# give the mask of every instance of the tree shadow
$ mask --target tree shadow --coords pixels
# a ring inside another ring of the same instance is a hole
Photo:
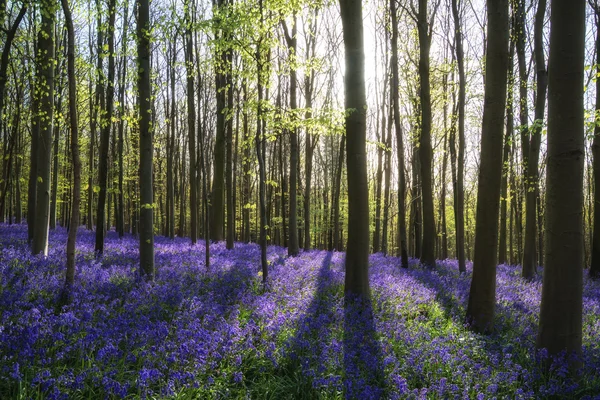
[[[382,350],[379,340],[370,299],[350,295],[346,295],[344,307],[344,393],[346,399],[379,399],[384,397],[385,378],[384,374]]]

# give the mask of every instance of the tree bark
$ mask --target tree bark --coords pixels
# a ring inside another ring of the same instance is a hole
[[[108,165],[109,143],[112,125],[112,120],[114,104],[114,77],[115,73],[114,50],[114,32],[116,9],[116,0],[110,0],[108,6],[109,23],[108,26],[108,53],[109,58],[108,73],[108,78],[106,88],[106,107],[101,117],[101,138],[99,158],[99,184],[100,190],[98,195],[95,250],[98,254],[103,254],[104,246],[105,232],[111,222],[106,220],[105,210],[107,194],[108,176]],[[99,48],[99,52],[103,49]]]
[[[185,33],[186,37],[186,44],[185,55],[187,78],[187,96],[188,118],[189,170],[190,204],[190,233],[192,246],[197,242],[197,228],[198,216],[197,212],[198,208],[197,196],[196,177],[197,166],[196,159],[196,114],[194,95],[193,54],[193,45],[191,27],[192,23],[191,18],[191,12],[189,0],[187,0],[184,6],[185,7],[186,29]]]
[[[459,270],[462,273],[466,272],[465,249],[464,192],[464,173],[465,129],[465,111],[466,89],[466,81],[464,61],[463,36],[461,25],[461,18],[458,6],[458,0],[452,0],[452,10],[455,29],[456,51],[456,57],[458,69],[459,81],[458,104],[458,151],[456,167],[456,181],[454,185],[455,209],[456,248]]]
[[[535,18],[534,47],[537,83],[535,106],[535,120],[531,129],[528,161],[526,167],[526,221],[525,240],[522,275],[526,279],[532,279],[537,271],[537,211],[539,154],[541,141],[542,127],[545,110],[547,79],[547,72],[545,63],[543,37],[543,29],[546,6],[546,0],[539,0]]]
[[[488,40],[486,60],[485,95],[482,126],[480,167],[478,183],[476,224],[473,272],[466,318],[472,329],[482,333],[490,332],[493,328],[495,305],[496,271],[498,238],[498,227],[500,191],[502,172],[503,133],[507,85],[509,29],[508,18],[508,0],[487,0],[488,17]]]
[[[37,175],[35,217],[35,225],[32,246],[32,254],[42,253],[47,256],[48,248],[48,237],[50,202],[50,181],[54,102],[54,90],[55,32],[54,28],[56,16],[56,5],[54,0],[42,0],[41,6],[42,10],[41,28],[38,37],[38,55],[37,59],[40,64],[40,75],[38,79],[38,87],[41,91],[40,99],[40,116],[39,120],[40,132],[37,155]]]
[[[427,19],[427,0],[419,0],[418,20],[417,24],[419,41],[419,72],[420,86],[419,93],[421,109],[421,129],[419,141],[419,150],[423,212],[423,236],[420,263],[430,268],[435,267],[435,225],[432,182],[432,160],[431,129],[432,113],[431,108],[430,85],[429,57],[431,38],[430,25]]]
[[[397,146],[398,162],[398,247],[402,268],[408,268],[407,234],[406,225],[406,206],[405,202],[406,196],[405,168],[404,155],[403,133],[400,118],[398,89],[399,85],[398,60],[398,27],[396,7],[396,0],[390,0],[390,7],[392,32],[391,45],[392,49],[391,62],[392,68],[391,91],[393,107],[395,133]]]
[[[152,114],[151,103],[151,87],[150,42],[151,30],[149,14],[149,0],[137,0],[138,4],[137,44],[138,72],[138,101],[140,113],[140,164],[139,168],[140,174],[140,226],[139,230],[140,248],[140,271],[142,276],[149,280],[154,280],[155,269],[154,264],[153,202],[153,188],[152,184],[153,168],[153,128],[151,122]]]
[[[70,142],[73,167],[73,185],[71,215],[69,223],[69,228],[66,251],[67,255],[67,263],[64,294],[68,296],[71,288],[74,283],[75,263],[75,246],[80,214],[79,210],[81,195],[81,162],[79,152],[79,142],[77,107],[77,94],[75,70],[75,36],[71,12],[69,7],[68,0],[61,0],[67,31],[68,42],[67,43],[67,65],[68,87],[69,113]]]
[[[340,7],[346,63],[346,71],[344,79],[346,119],[345,118],[346,135],[348,202],[348,231],[345,280],[345,293],[359,295],[369,298],[370,292],[368,272],[369,266],[369,211],[366,148],[366,117],[367,107],[365,91],[362,0],[340,0]]]
[[[600,113],[600,79],[596,79],[596,104],[594,134],[592,145],[593,163],[594,201],[594,208],[593,231],[590,268],[589,274],[592,279],[600,279],[600,123],[599,119]],[[597,29],[595,47],[596,45],[596,60],[597,68],[600,68],[600,28],[600,8],[596,1],[594,4],[595,22]]]
[[[584,0],[553,0],[551,4],[551,18],[548,87],[548,148],[545,209],[546,213],[545,225],[546,239],[544,261],[545,259],[537,348],[546,348],[551,356],[557,355],[564,350],[569,355],[581,356],[582,335],[583,235],[583,177],[584,149],[584,122],[583,89],[585,35],[585,11],[586,5]],[[580,358],[572,360],[574,368],[580,365]]]

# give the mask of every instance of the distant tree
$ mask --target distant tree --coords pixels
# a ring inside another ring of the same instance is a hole
[[[54,90],[55,32],[56,4],[55,0],[41,0],[41,26],[38,36],[37,55],[36,59],[39,64],[40,75],[36,77],[38,87],[40,107],[38,121],[40,131],[36,158],[37,162],[37,176],[35,214],[35,221],[32,248],[33,255],[42,253],[47,256],[48,246],[48,236],[50,205],[50,183],[51,159],[54,106]]]
[[[369,263],[369,212],[366,149],[366,118],[367,108],[365,91],[364,68],[364,54],[362,4],[362,0],[340,0],[340,7],[346,63],[344,83],[345,92],[346,126],[346,154],[348,197],[348,230],[345,281],[345,293],[359,294],[368,297],[370,293],[368,273]]]
[[[495,307],[496,272],[500,191],[502,172],[503,133],[507,86],[509,32],[508,15],[508,0],[487,0],[488,22],[485,86],[485,95],[482,126],[480,167],[478,182],[475,241],[473,272],[466,318],[472,329],[478,332],[486,333],[492,331]]]
[[[152,114],[151,108],[150,51],[150,42],[151,30],[149,14],[149,0],[137,0],[138,11],[137,34],[138,89],[140,145],[139,185],[140,189],[140,226],[139,230],[140,248],[140,271],[142,276],[149,280],[153,280],[155,272],[154,261],[153,202],[153,127],[151,122]]]
[[[582,300],[583,268],[584,264],[582,247],[583,239],[583,181],[584,151],[584,124],[583,89],[585,34],[585,0],[552,0],[551,8],[550,46],[548,72],[548,145],[547,158],[545,216],[545,260],[537,347],[547,349],[550,355],[556,355],[563,351],[580,356],[582,341]]]

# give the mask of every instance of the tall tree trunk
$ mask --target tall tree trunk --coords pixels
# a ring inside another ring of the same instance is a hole
[[[592,279],[600,279],[600,124],[596,122],[594,129],[594,135],[592,145],[593,162],[594,204],[593,234],[592,241],[591,260],[589,274]],[[596,64],[598,69],[597,73],[600,73],[600,7],[597,2],[594,2],[594,6],[596,30]],[[596,79],[596,107],[595,116],[597,122],[600,113],[600,79]]]
[[[187,76],[187,96],[188,118],[189,170],[190,204],[190,233],[192,246],[197,240],[197,223],[198,217],[197,213],[198,207],[197,197],[196,176],[197,167],[196,158],[196,124],[195,113],[196,113],[194,96],[193,45],[191,28],[192,24],[189,0],[186,0],[185,7],[186,29],[185,33],[186,37],[186,43],[185,56]]]
[[[251,199],[250,194],[250,147],[249,127],[247,106],[248,108],[247,85],[246,79],[245,78],[242,85],[243,97],[243,102],[244,106],[243,111],[243,155],[242,159],[243,169],[242,194],[242,200],[243,206],[242,210],[243,224],[243,240],[248,244],[251,240],[250,217],[250,203]]]
[[[296,37],[297,32],[296,25],[296,15],[294,15],[292,24],[291,35],[288,30],[284,20],[283,25],[286,36],[290,61],[290,110],[292,117],[292,126],[290,130],[290,170],[289,205],[289,231],[288,256],[297,256],[299,251],[297,217],[297,187],[298,181],[297,177],[298,167],[298,129],[295,123],[297,116],[296,112],[297,108],[297,74],[295,65],[296,59],[297,42]]]
[[[488,17],[488,39],[486,59],[485,96],[482,125],[480,166],[477,196],[476,230],[475,234],[476,240],[474,253],[473,272],[466,318],[472,329],[478,332],[490,332],[493,328],[495,305],[496,271],[498,238],[498,227],[500,191],[502,172],[503,133],[507,86],[509,29],[508,18],[508,0],[487,0]]]
[[[73,165],[73,186],[71,215],[69,223],[69,228],[66,251],[67,255],[67,263],[64,295],[68,296],[71,288],[74,283],[75,263],[75,248],[77,232],[79,225],[79,210],[81,195],[81,162],[79,152],[79,142],[77,108],[77,94],[75,70],[75,36],[71,12],[69,7],[68,0],[61,0],[67,31],[68,42],[67,43],[67,64],[68,86],[69,112],[69,121],[71,153]]]
[[[430,91],[430,82],[429,59],[431,36],[430,25],[428,21],[427,0],[419,0],[419,7],[417,21],[419,44],[419,75],[420,83],[419,93],[421,109],[421,129],[419,143],[419,150],[422,200],[423,208],[423,228],[422,251],[420,259],[421,264],[431,268],[435,267],[435,240],[436,236],[433,199],[432,166],[431,125],[432,117]]]
[[[458,156],[456,166],[456,182],[454,186],[455,206],[456,248],[459,270],[462,273],[466,272],[465,251],[465,229],[464,206],[464,162],[465,140],[465,112],[466,90],[466,79],[464,62],[463,35],[461,25],[461,17],[459,11],[458,0],[452,0],[452,10],[455,29],[456,51],[456,57],[458,69],[459,81],[458,106]]]
[[[544,119],[547,82],[547,73],[544,55],[543,30],[546,5],[546,0],[539,0],[535,18],[534,47],[537,83],[535,106],[535,121],[531,129],[528,161],[526,167],[526,224],[524,254],[522,270],[522,276],[526,279],[532,279],[536,272],[538,263],[536,255],[537,251],[537,213],[536,209],[538,193],[538,169],[543,119]]]
[[[227,224],[226,245],[227,249],[233,249],[234,245],[235,227],[234,228],[235,215],[233,187],[233,113],[234,103],[233,92],[234,84],[232,76],[233,72],[233,50],[229,48],[226,54],[227,60],[227,73],[226,77],[227,95],[227,127],[226,150],[226,155],[225,182],[227,195],[226,199],[227,215]]]
[[[255,142],[259,169],[259,201],[260,237],[259,241],[261,252],[261,269],[263,276],[263,283],[266,283],[268,278],[268,266],[266,253],[267,239],[267,235],[266,184],[266,159],[266,140],[263,136],[263,84],[265,79],[263,70],[265,62],[262,47],[262,37],[258,42],[256,50],[257,70],[257,89],[258,93],[257,116],[257,126]],[[261,18],[260,25],[262,28],[264,24],[263,7],[263,1],[259,0],[260,12]]]
[[[48,236],[50,201],[50,180],[54,104],[54,88],[55,36],[54,32],[56,5],[54,0],[42,0],[41,6],[42,10],[41,28],[38,37],[38,55],[37,60],[40,65],[40,75],[38,79],[38,87],[41,91],[40,99],[40,132],[37,156],[37,176],[34,232],[32,246],[32,254],[42,253],[47,256],[48,248]]]
[[[28,244],[32,244],[35,228],[35,222],[37,187],[37,180],[38,150],[40,138],[40,98],[38,86],[38,77],[41,77],[41,62],[35,62],[35,77],[30,78],[30,91],[32,94],[31,117],[31,123],[32,127],[31,132],[30,157],[30,165],[28,185],[27,215],[28,233]],[[33,48],[33,57],[37,59],[38,55],[38,44],[35,40]]]
[[[508,191],[508,176],[510,172],[511,143],[513,135],[513,126],[514,122],[513,109],[514,68],[513,64],[515,43],[511,39],[509,54],[507,99],[506,114],[506,130],[503,148],[503,171],[501,185],[501,198],[499,243],[498,264],[505,264],[507,261],[506,255],[507,251],[507,211],[509,198]],[[512,234],[510,240],[512,247]]]
[[[108,51],[109,55],[108,76],[106,87],[106,104],[101,117],[102,125],[99,159],[99,188],[97,211],[96,236],[95,251],[100,254],[103,254],[104,247],[105,231],[111,223],[106,218],[105,213],[107,193],[109,143],[112,125],[112,121],[114,101],[114,77],[115,73],[114,50],[114,32],[116,9],[116,0],[110,0],[108,6],[109,23],[108,26]],[[103,50],[99,47],[99,51]]]
[[[569,355],[581,356],[582,335],[583,219],[584,112],[583,99],[584,54],[585,40],[585,11],[586,5],[584,0],[553,0],[551,4],[551,16],[548,88],[548,150],[546,181],[545,260],[537,347],[547,349],[550,355],[557,355],[564,351]],[[576,359],[574,367],[579,363],[580,358]]]
[[[125,103],[125,84],[127,72],[127,40],[122,39],[122,66],[119,81],[119,117],[117,150],[118,154],[118,204],[117,229],[119,237],[123,237],[125,229],[124,224],[125,215],[124,210],[125,205],[124,198],[124,188],[123,184],[124,178],[124,161],[123,157],[124,143],[125,115],[126,106]],[[122,37],[127,39],[128,25],[129,0],[125,0],[123,6],[123,28]]]
[[[211,210],[211,239],[215,241],[221,241],[225,238],[223,232],[225,203],[224,205],[225,167],[226,160],[225,150],[227,137],[226,126],[226,94],[227,80],[225,75],[222,70],[227,67],[227,51],[223,49],[219,49],[215,55],[215,59],[220,59],[221,66],[217,65],[215,72],[216,106],[216,135],[214,147],[214,171],[210,206]],[[221,20],[226,19],[229,12],[227,9],[228,5],[227,0],[216,0],[213,4],[213,12],[219,15],[220,25],[215,25],[215,37],[223,41],[228,40],[228,35],[225,31],[225,25]]]
[[[382,232],[381,245],[382,251],[386,256],[388,253],[388,226],[390,206],[391,171],[391,165],[392,129],[393,108],[390,102],[390,109],[388,114],[387,135],[385,142],[384,175],[384,181],[385,185],[384,194],[384,203],[382,227]]]
[[[138,80],[138,101],[140,113],[140,163],[139,167],[140,175],[140,227],[139,231],[140,245],[140,271],[142,276],[149,280],[153,280],[155,272],[154,263],[153,205],[153,188],[152,184],[153,168],[153,128],[151,124],[151,83],[150,76],[151,72],[150,55],[150,42],[151,30],[149,14],[149,0],[137,0],[138,4],[137,44]]]
[[[341,185],[342,172],[345,155],[346,137],[342,136],[340,143],[336,173],[334,185],[334,194],[332,207],[333,209],[333,249],[339,251],[343,251],[343,246],[340,231],[340,207]]]
[[[406,193],[404,151],[402,127],[400,118],[398,88],[399,84],[398,61],[398,27],[396,7],[396,0],[390,0],[390,7],[392,32],[391,45],[392,49],[391,62],[392,68],[391,91],[393,107],[395,133],[397,146],[398,164],[398,245],[402,268],[408,268],[407,234],[406,225],[406,203],[405,205]]]
[[[347,178],[348,190],[348,234],[344,293],[361,295],[368,298],[370,294],[368,271],[369,263],[369,211],[366,148],[366,102],[364,72],[364,54],[363,33],[362,0],[340,0],[340,7],[346,63],[346,71],[344,79],[345,97],[346,121]]]

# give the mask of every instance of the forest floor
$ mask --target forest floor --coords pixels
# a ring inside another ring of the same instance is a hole
[[[436,270],[421,269],[414,260],[408,270],[399,269],[399,259],[376,254],[370,257],[372,302],[350,301],[343,307],[344,253],[320,251],[301,252],[300,256],[288,259],[286,249],[269,247],[269,284],[265,287],[261,282],[258,245],[236,243],[235,251],[227,251],[222,243],[211,245],[211,271],[205,271],[203,242],[191,247],[188,239],[156,238],[156,281],[148,283],[138,278],[138,241],[131,235],[119,240],[114,232],[108,232],[104,256],[96,260],[93,252],[94,234],[82,229],[78,237],[76,281],[71,304],[57,310],[56,301],[64,280],[66,231],[61,228],[50,233],[49,257],[32,257],[26,245],[26,225],[0,225],[0,398],[69,399],[125,398],[234,399],[290,399],[521,398],[600,398],[600,283],[584,281],[583,372],[577,382],[570,379],[564,363],[554,362],[549,370],[539,367],[543,353],[535,351],[541,284],[541,277],[529,284],[519,277],[519,267],[502,265],[497,270],[496,332],[488,337],[469,332],[463,322],[471,274],[459,275],[455,260],[440,261]]]

